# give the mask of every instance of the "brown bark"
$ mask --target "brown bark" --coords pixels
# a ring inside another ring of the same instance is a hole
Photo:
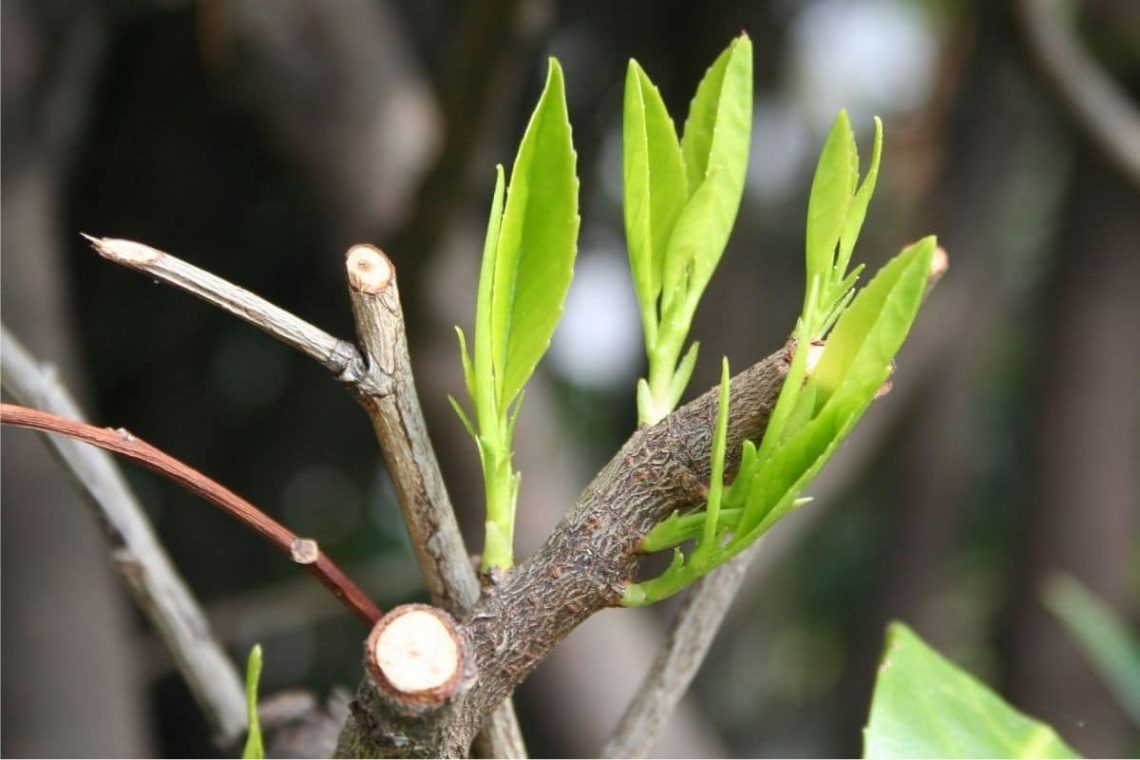
[[[461,623],[461,630],[472,639],[476,652],[478,684],[447,720],[446,731],[436,746],[417,746],[406,727],[372,712],[367,726],[358,711],[346,726],[341,747],[353,746],[353,752],[384,754],[399,746],[402,753],[462,756],[487,715],[532,671],[567,633],[600,609],[618,605],[626,586],[636,578],[640,555],[636,552],[642,536],[674,510],[698,503],[709,474],[710,441],[717,407],[717,391],[713,389],[651,428],[637,432],[595,478],[545,544],[534,556],[510,572],[499,584],[487,589],[481,601]],[[761,436],[787,370],[790,349],[783,348],[732,379],[728,450],[738,452],[743,441]]]

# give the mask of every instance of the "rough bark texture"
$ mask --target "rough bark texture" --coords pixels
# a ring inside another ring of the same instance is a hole
[[[709,474],[710,443],[717,407],[717,390],[713,389],[651,428],[637,432],[589,485],[543,547],[533,556],[488,590],[460,627],[475,645],[478,683],[449,716],[435,716],[443,730],[431,739],[435,746],[417,744],[418,734],[400,721],[368,710],[375,703],[368,695],[359,700],[341,738],[340,752],[360,756],[390,754],[395,746],[404,755],[463,756],[487,715],[520,683],[566,634],[598,610],[619,604],[626,585],[634,580],[639,562],[638,546],[643,535],[673,511],[701,502]],[[732,379],[728,450],[737,453],[743,440],[761,436],[786,374],[790,349],[784,348]]]
[[[374,383],[353,385],[353,392],[372,422],[404,519],[418,563],[433,602],[458,618],[467,612],[478,599],[479,587],[429,438],[414,381],[394,266],[382,252],[369,246],[356,246],[349,252],[347,264],[350,296],[358,336],[368,359],[368,374],[378,376]],[[506,702],[497,710],[480,745],[487,756],[525,756],[525,749],[512,705]],[[371,387],[382,388],[382,392],[369,392]]]

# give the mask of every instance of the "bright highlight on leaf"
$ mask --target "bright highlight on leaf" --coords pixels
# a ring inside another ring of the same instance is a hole
[[[246,760],[262,760],[265,755],[258,714],[258,690],[260,677],[262,669],[262,650],[259,643],[252,648],[248,657],[246,679],[246,689],[248,724],[248,737],[241,756]]]
[[[725,249],[741,201],[751,135],[752,95],[752,53],[750,39],[742,34],[717,58],[703,79],[692,102],[681,141],[657,89],[634,60],[627,71],[623,120],[623,172],[625,228],[632,273],[641,311],[649,365],[648,377],[638,383],[639,423],[652,425],[675,409],[689,381],[697,357],[697,343],[684,350],[695,309]]]
[[[801,494],[849,434],[891,374],[894,359],[910,329],[926,289],[936,245],[933,237],[919,241],[892,259],[860,293],[851,291],[860,267],[850,274],[845,271],[875,180],[881,146],[880,130],[868,178],[857,188],[857,158],[847,116],[841,113],[826,144],[813,187],[807,249],[808,295],[793,335],[797,346],[783,387],[759,445],[745,441],[736,478],[727,489],[723,483],[724,431],[728,413],[727,367],[721,386],[721,406],[712,448],[712,477],[707,501],[685,514],[677,514],[659,524],[643,539],[642,552],[675,548],[674,561],[661,576],[628,586],[623,604],[637,607],[671,596],[751,545],[781,518],[807,501]],[[696,548],[687,557],[678,547],[695,538]],[[817,340],[834,323],[826,343]]]
[[[888,641],[876,683],[869,721],[864,733],[866,758],[1065,758],[1079,757],[1050,727],[1028,717],[1007,704],[985,685],[941,656],[904,625],[893,622],[888,632]]]
[[[511,174],[509,187],[505,188],[503,169],[499,167],[484,247],[477,301],[473,356],[468,352],[464,332],[458,331],[467,390],[475,409],[473,421],[453,398],[452,405],[477,444],[483,469],[487,509],[483,570],[509,567],[513,562],[513,531],[519,479],[511,464],[514,425],[522,403],[522,390],[546,351],[561,313],[572,275],[578,232],[578,183],[561,67],[551,58],[547,81],[521,142]]]

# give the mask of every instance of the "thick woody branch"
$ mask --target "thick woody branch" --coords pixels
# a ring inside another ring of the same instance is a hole
[[[0,404],[0,423],[63,435],[123,456],[157,473],[217,506],[247,526],[295,562],[304,566],[339,599],[365,622],[371,624],[380,618],[381,613],[375,605],[319,548],[315,541],[299,537],[248,502],[206,476],[133,435],[124,429],[97,428],[80,422],[37,410],[8,404]]]
[[[414,382],[394,266],[385,254],[373,246],[357,245],[345,257],[349,291],[358,337],[367,358],[367,372],[376,379],[368,386],[355,387],[354,394],[372,422],[411,540],[412,547],[434,603],[458,617],[474,605],[479,595],[479,585],[459,529],[433,447],[430,442]],[[488,725],[483,747],[490,756],[525,757],[525,750],[511,704],[505,701]],[[376,393],[372,388],[384,388],[386,392]]]
[[[367,370],[377,377],[377,384],[388,390],[380,394],[354,388],[354,395],[368,414],[379,442],[416,555],[434,603],[457,616],[471,607],[479,595],[479,585],[472,567],[430,442],[414,384],[394,267],[384,253],[371,246],[358,245],[349,250],[346,260],[349,291],[358,336],[367,358]]]
[[[238,673],[212,633],[202,609],[177,572],[113,459],[101,450],[65,438],[44,436],[45,442],[68,473],[86,503],[90,506],[110,548],[111,558],[137,604],[158,633],[203,712],[220,747],[232,748],[246,729],[245,697]],[[4,389],[18,399],[68,417],[79,418],[82,412],[50,368],[40,365],[6,329],[1,327],[3,363],[0,367]]]
[[[434,757],[439,746],[444,743],[451,720],[475,684],[475,660],[470,641],[451,616],[437,608],[419,604],[397,607],[376,624],[365,645],[364,659],[369,677],[361,686],[352,708],[356,720],[368,730],[343,734],[337,748],[337,756],[364,757]],[[383,729],[394,722],[404,727],[399,735],[390,735]]]
[[[713,389],[656,425],[636,433],[587,488],[545,544],[534,556],[511,571],[498,586],[492,587],[460,626],[475,645],[478,684],[450,717],[441,745],[423,750],[446,756],[462,755],[489,712],[523,680],[565,635],[599,609],[620,604],[625,587],[635,579],[640,559],[637,549],[646,532],[674,511],[700,502],[707,486],[712,432],[717,409],[717,389]],[[739,452],[743,440],[760,438],[788,370],[791,349],[787,346],[735,377],[731,384],[731,415],[728,427],[728,451]],[[367,743],[369,736],[404,737],[400,722],[384,723],[383,716],[369,715],[370,724],[358,715],[348,722],[341,747],[348,737]]]

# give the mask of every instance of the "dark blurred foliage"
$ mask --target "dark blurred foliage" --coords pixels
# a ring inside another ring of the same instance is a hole
[[[908,241],[934,231],[951,254],[951,270],[929,301],[900,363],[895,385],[814,490],[818,501],[774,532],[660,753],[781,756],[857,754],[885,621],[898,616],[1089,754],[1121,754],[1140,749],[1136,732],[1038,600],[1042,580],[1064,568],[1105,597],[1124,618],[1137,621],[1140,422],[1140,196],[1048,89],[1007,4],[945,0],[632,2],[211,0],[5,0],[3,7],[3,320],[38,356],[59,365],[96,423],[126,427],[226,484],[303,534],[312,536],[387,606],[423,596],[366,419],[323,370],[220,312],[97,258],[78,237],[80,231],[147,242],[239,283],[343,338],[352,334],[340,259],[347,244],[367,240],[384,246],[398,266],[422,395],[453,497],[468,528],[480,523],[476,458],[443,398],[462,389],[450,325],[469,324],[493,164],[508,163],[540,86],[547,54],[563,61],[582,184],[583,222],[578,274],[564,326],[529,398],[520,434],[522,551],[533,550],[573,497],[632,430],[640,338],[622,265],[620,111],[626,59],[639,59],[679,120],[704,69],[734,34],[746,29],[756,44],[756,135],[741,219],[693,330],[704,346],[693,392],[713,384],[718,354],[740,369],[780,345],[798,309],[807,185],[828,121],[847,105],[867,146],[872,113],[883,115],[887,138],[880,186],[858,254],[872,269]],[[26,434],[5,432],[3,563],[3,754],[216,754],[188,693],[146,628],[122,603],[97,549],[82,509],[54,491],[61,477]],[[170,552],[239,662],[256,640],[266,647],[265,692],[300,686],[321,694],[359,679],[360,626],[258,539],[212,508],[146,474],[129,474]],[[641,675],[669,612],[665,610],[605,613],[605,647],[567,646],[520,691],[519,710],[536,756],[595,753]],[[1132,3],[1086,2],[1079,18],[1083,44],[1134,98],[1140,88],[1140,21]],[[59,674],[80,635],[111,675]],[[106,621],[80,609],[95,602]]]

